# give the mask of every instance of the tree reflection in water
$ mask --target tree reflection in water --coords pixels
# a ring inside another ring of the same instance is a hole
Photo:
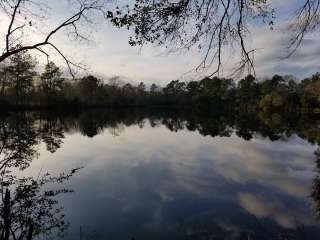
[[[315,213],[318,218],[320,218],[320,146],[315,153],[316,157],[316,168],[317,174],[313,181],[312,192],[311,197],[312,197],[314,201],[314,205]]]
[[[153,129],[162,125],[171,131],[176,132],[186,129],[190,131],[195,131],[204,136],[219,137],[229,137],[234,134],[248,142],[255,137],[267,138],[273,141],[279,140],[284,141],[295,134],[315,145],[320,145],[320,119],[316,116],[257,113],[248,114],[220,113],[209,113],[187,111],[165,110],[133,110],[129,111],[92,111],[80,113],[24,112],[7,114],[0,117],[0,167],[1,187],[0,192],[2,197],[0,229],[0,239],[29,239],[44,234],[53,234],[62,235],[68,225],[64,220],[62,208],[56,199],[57,195],[70,192],[68,189],[48,190],[48,186],[64,183],[79,169],[75,169],[68,173],[63,173],[56,177],[46,174],[40,177],[18,177],[18,170],[22,171],[29,167],[30,163],[38,157],[38,146],[41,142],[45,143],[48,151],[54,153],[63,143],[66,133],[80,132],[83,136],[93,137],[107,130],[114,136],[119,136],[125,131],[127,126],[136,125],[141,128],[145,127],[147,121]],[[232,230],[226,230],[216,223],[207,224],[197,223],[185,223],[180,226],[178,231],[187,239],[304,239],[305,229],[301,224],[295,229],[288,230],[278,229],[272,234],[263,227],[264,223],[257,219],[252,224],[252,229]],[[316,157],[317,175],[314,179],[311,195],[316,215],[320,217],[320,149],[315,152]]]
[[[29,167],[30,163],[38,156],[37,146],[42,139],[47,145],[48,151],[53,152],[60,146],[63,133],[60,129],[56,129],[53,121],[41,122],[37,129],[35,120],[30,117],[29,113],[18,113],[0,121],[0,192],[1,196],[0,213],[1,217],[0,222],[0,240],[19,239],[32,239],[40,235],[62,235],[68,226],[64,219],[63,209],[59,204],[56,198],[60,194],[72,192],[72,190],[64,188],[57,189],[56,185],[64,183],[72,177],[79,169],[74,169],[69,173],[62,173],[57,176],[53,176],[48,173],[43,174],[36,177],[19,177],[19,173]],[[56,190],[50,190],[48,186],[53,186]]]

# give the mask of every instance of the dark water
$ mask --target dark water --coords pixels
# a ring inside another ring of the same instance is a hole
[[[140,111],[128,110],[108,112],[94,111],[75,114],[68,113],[30,112],[5,114],[1,119],[0,131],[1,137],[1,155],[2,196],[10,188],[12,210],[10,223],[15,230],[15,235],[26,239],[31,230],[33,239],[55,239],[57,234],[67,239],[320,239],[320,228],[318,217],[320,206],[320,159],[317,154],[320,137],[320,119],[315,116],[293,116],[287,117],[276,114],[235,115],[231,114],[209,114],[172,111]],[[3,212],[0,226],[4,225],[5,219]],[[5,212],[4,199],[0,208]]]

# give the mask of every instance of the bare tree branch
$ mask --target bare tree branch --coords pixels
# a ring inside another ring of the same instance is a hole
[[[173,52],[185,49],[188,50],[194,47],[198,47],[199,51],[203,54],[203,58],[195,70],[198,71],[205,68],[210,68],[212,72],[211,76],[223,72],[223,66],[226,61],[226,57],[228,50],[234,50],[234,56],[240,60],[238,66],[234,67],[235,72],[241,72],[245,71],[251,74],[255,74],[254,54],[257,50],[248,43],[249,31],[251,24],[256,25],[258,20],[267,25],[273,30],[276,9],[273,1],[268,0],[163,0],[137,0],[131,5],[122,7],[117,7],[114,11],[109,13],[108,17],[113,24],[118,27],[125,27],[134,31],[130,38],[129,43],[134,46],[149,43],[157,45],[164,45]],[[318,29],[320,21],[320,0],[302,0],[297,10],[293,16],[293,20],[289,27],[289,31],[294,35],[288,45],[289,52],[288,57],[292,55],[299,47],[307,34]]]
[[[159,45],[164,45],[175,52],[184,49],[188,50],[195,46],[203,53],[203,59],[196,68],[196,72],[214,65],[214,69],[211,75],[220,74],[223,70],[223,64],[225,60],[225,54],[230,48],[237,49],[242,61],[242,66],[255,73],[253,60],[253,50],[246,43],[248,20],[251,19],[259,18],[266,22],[273,19],[273,10],[270,6],[269,1],[251,0],[181,0],[177,1],[169,0],[160,1],[142,0],[137,0],[132,7],[125,7],[121,9],[117,9],[109,15],[111,22],[118,27],[125,27],[133,29],[134,33],[129,42],[132,45],[142,45],[146,43],[151,43]]]
[[[292,22],[289,26],[289,30],[294,34],[290,41],[288,47],[289,53],[286,57],[292,56],[301,45],[306,35],[307,34],[318,29],[320,21],[320,0],[304,0],[303,4],[298,9],[295,14]]]
[[[79,64],[73,63],[52,41],[53,36],[65,29],[74,37],[74,40],[88,40],[90,39],[79,32],[79,27],[85,24],[89,25],[94,23],[89,16],[93,15],[96,13],[102,15],[104,18],[106,4],[109,0],[73,0],[75,1],[68,0],[75,10],[75,11],[72,15],[68,17],[57,26],[53,28],[44,36],[43,40],[32,44],[28,43],[28,39],[22,39],[15,33],[18,32],[22,33],[26,32],[30,32],[29,28],[32,28],[35,24],[27,17],[34,16],[35,19],[40,21],[40,14],[30,10],[33,8],[40,8],[37,10],[42,11],[43,8],[39,1],[17,0],[11,0],[3,1],[0,0],[0,8],[9,18],[9,23],[6,35],[5,51],[0,56],[0,62],[4,61],[15,54],[25,51],[36,50],[44,54],[48,59],[50,55],[43,47],[48,46],[54,49],[64,60],[68,67],[70,74],[74,77],[73,67],[81,68]],[[20,39],[18,43],[15,40]],[[21,15],[23,11],[24,16]],[[20,19],[17,18],[19,14]]]

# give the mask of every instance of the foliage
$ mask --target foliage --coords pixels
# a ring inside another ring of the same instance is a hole
[[[41,88],[45,96],[45,101],[46,101],[48,105],[52,104],[55,99],[63,89],[63,84],[64,80],[62,77],[62,73],[60,69],[53,62],[49,62],[45,67],[45,68],[44,72],[40,75],[41,81]]]
[[[28,168],[31,162],[37,159],[39,150],[38,146],[42,141],[46,143],[47,149],[53,153],[59,148],[62,141],[63,135],[59,128],[56,128],[53,119],[36,124],[30,113],[22,112],[13,115],[9,114],[4,118],[0,118],[0,190],[1,201],[0,202],[0,238],[5,240],[14,239],[31,239],[43,236],[62,235],[68,226],[67,222],[64,219],[63,209],[58,203],[57,196],[61,194],[73,192],[65,187],[65,183],[79,170],[75,168],[68,173],[61,173],[56,176],[46,173],[39,173],[37,177],[20,175],[21,172]],[[60,184],[61,188],[55,186]]]
[[[254,73],[254,54],[257,49],[251,47],[251,44],[247,40],[252,25],[266,25],[272,30],[274,29],[276,14],[282,11],[282,7],[273,1],[265,0],[145,0],[136,0],[122,7],[117,7],[114,11],[110,11],[107,16],[115,26],[129,29],[132,33],[128,43],[131,45],[142,45],[148,43],[166,46],[172,50],[188,50],[193,47],[197,47],[204,56],[197,69],[214,66],[212,76],[217,73],[223,72],[223,64],[227,61],[226,57],[232,50],[232,55],[238,56],[239,64],[235,68],[235,72],[246,71]],[[315,31],[319,29],[319,21],[320,15],[319,6],[320,0],[303,0],[298,3],[293,2],[292,6],[288,7],[292,12],[290,23],[287,27],[292,36],[288,43],[289,56],[300,46],[307,33]],[[287,8],[284,12],[290,12]],[[285,4],[283,6],[289,6]]]
[[[297,112],[318,112],[320,108],[320,74],[315,74],[309,78],[299,81],[289,76],[276,75],[269,79],[257,79],[251,75],[239,80],[229,78],[207,77],[199,81],[184,82],[177,80],[171,81],[164,87],[154,84],[148,86],[141,81],[137,86],[130,83],[123,83],[111,78],[109,82],[91,75],[85,76],[79,79],[66,79],[62,77],[62,72],[53,62],[49,62],[41,74],[34,72],[35,65],[34,61],[29,54],[20,54],[14,56],[8,64],[2,66],[0,79],[1,79],[0,103],[2,108],[72,108],[113,107],[128,107],[132,106],[155,107],[205,108],[211,111],[216,111],[220,109],[225,109],[243,111],[255,111],[262,110],[266,112],[282,111]]]
[[[4,68],[3,71],[5,78],[6,78],[3,84],[7,84],[9,95],[14,94],[16,104],[20,104],[26,100],[32,89],[32,81],[35,74],[35,61],[30,54],[28,54],[24,51],[10,57],[9,62]],[[5,85],[2,87],[5,88]]]

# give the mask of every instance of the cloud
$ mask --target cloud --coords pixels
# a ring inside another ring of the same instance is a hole
[[[285,228],[297,228],[297,219],[304,224],[313,224],[305,213],[305,211],[292,211],[291,207],[285,204],[274,197],[262,195],[257,195],[249,193],[238,193],[238,199],[240,206],[247,210],[251,214],[255,216],[260,219],[267,218],[271,218],[281,226]]]
[[[300,47],[288,58],[288,54],[293,50],[288,48],[292,36],[282,25],[281,29],[273,33],[260,30],[256,30],[255,48],[259,49],[255,59],[257,71],[260,76],[269,76],[275,74],[289,74],[294,75],[300,78],[306,77],[318,71],[320,66],[317,57],[320,53],[320,46],[318,40],[319,35],[315,34],[306,36]]]
[[[309,195],[310,191],[310,183],[311,179],[307,176],[312,176],[313,166],[308,164],[305,160],[313,158],[313,153],[308,146],[287,145],[285,142],[269,143],[260,140],[256,140],[252,142],[234,142],[231,146],[232,150],[224,149],[220,154],[220,151],[216,152],[225,161],[218,161],[214,162],[214,168],[217,174],[219,174],[226,178],[236,182],[244,184],[252,182],[278,189],[292,196],[299,197],[305,197]],[[299,154],[296,153],[297,148],[300,148]],[[281,161],[279,161],[279,156],[281,156]]]

